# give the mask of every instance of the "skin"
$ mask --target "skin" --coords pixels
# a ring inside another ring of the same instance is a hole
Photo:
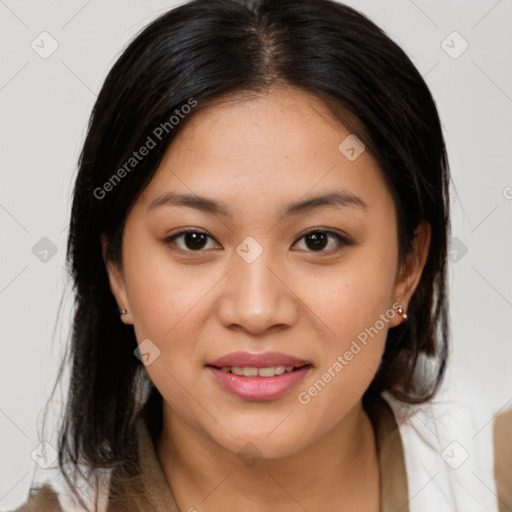
[[[299,392],[307,390],[351,345],[352,341],[398,301],[405,310],[422,274],[430,239],[430,225],[420,224],[413,251],[399,269],[396,208],[376,162],[367,150],[351,162],[337,148],[350,133],[315,96],[295,88],[274,88],[263,94],[236,97],[196,112],[171,145],[156,173],[129,213],[124,232],[122,269],[107,261],[110,286],[120,308],[129,310],[122,320],[133,325],[138,342],[148,338],[160,349],[160,355],[145,369],[164,398],[163,430],[157,444],[157,455],[180,510],[219,511],[233,507],[250,512],[274,510],[378,510],[380,506],[379,470],[374,431],[360,401],[381,361],[388,329],[398,325],[403,319],[397,313],[340,372],[306,405],[297,401]],[[238,349],[251,352],[280,351],[312,362],[311,370],[293,391],[270,401],[243,400],[221,389],[204,364]],[[290,202],[335,190],[346,190],[362,199],[368,207],[331,206],[284,218],[280,212]],[[167,191],[191,193],[225,202],[233,212],[231,219],[181,206],[161,206],[148,211],[149,204]],[[316,249],[303,234],[312,227],[337,232],[356,242],[347,246],[330,236],[324,248]],[[249,264],[235,250],[250,235],[264,251]],[[190,227],[210,235],[199,249],[186,236],[166,243],[165,238]],[[250,441],[261,458],[249,468],[235,455]]]

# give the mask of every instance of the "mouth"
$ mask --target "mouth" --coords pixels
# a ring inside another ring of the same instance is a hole
[[[221,389],[239,398],[247,400],[270,400],[281,396],[291,391],[306,375],[313,366],[311,362],[286,353],[276,352],[253,353],[245,351],[240,351],[227,354],[213,361],[209,361],[205,367],[213,377],[213,382]]]
[[[213,377],[213,382],[222,390],[238,398],[248,401],[265,401],[279,398],[286,394],[291,392],[305,377],[313,366],[309,363],[296,367],[291,365],[285,366],[280,365],[269,367],[219,367],[212,365],[207,365],[206,368]]]

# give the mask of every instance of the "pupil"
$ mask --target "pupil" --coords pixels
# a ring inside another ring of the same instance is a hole
[[[308,244],[309,247],[315,249],[322,249],[324,248],[326,244],[327,238],[324,233],[319,232],[317,233],[312,233],[307,236],[307,243],[312,241],[312,245]]]
[[[204,244],[205,238],[205,234],[203,233],[186,233],[185,241],[187,248],[192,249],[201,249]]]

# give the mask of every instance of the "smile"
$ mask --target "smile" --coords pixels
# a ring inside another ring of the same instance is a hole
[[[305,376],[311,368],[311,364],[307,364],[300,367],[288,366],[274,366],[261,368],[251,367],[224,367],[218,368],[214,366],[208,366],[206,367],[214,377],[217,384],[224,390],[240,398],[248,400],[268,400],[277,398],[288,392],[298,384]]]

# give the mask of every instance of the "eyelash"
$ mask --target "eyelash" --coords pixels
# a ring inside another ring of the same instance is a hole
[[[311,234],[316,233],[324,233],[337,239],[343,246],[333,250],[321,250],[317,251],[309,250],[305,250],[308,252],[322,254],[333,254],[341,251],[345,247],[352,246],[356,242],[334,231],[326,229],[313,228],[301,236],[294,244]],[[170,236],[164,239],[165,244],[171,244],[178,238],[190,233],[204,234],[209,238],[213,240],[215,239],[203,231],[190,229],[192,230],[185,230]],[[197,250],[183,249],[179,248],[180,251],[187,253],[196,253],[207,252],[203,249]]]

